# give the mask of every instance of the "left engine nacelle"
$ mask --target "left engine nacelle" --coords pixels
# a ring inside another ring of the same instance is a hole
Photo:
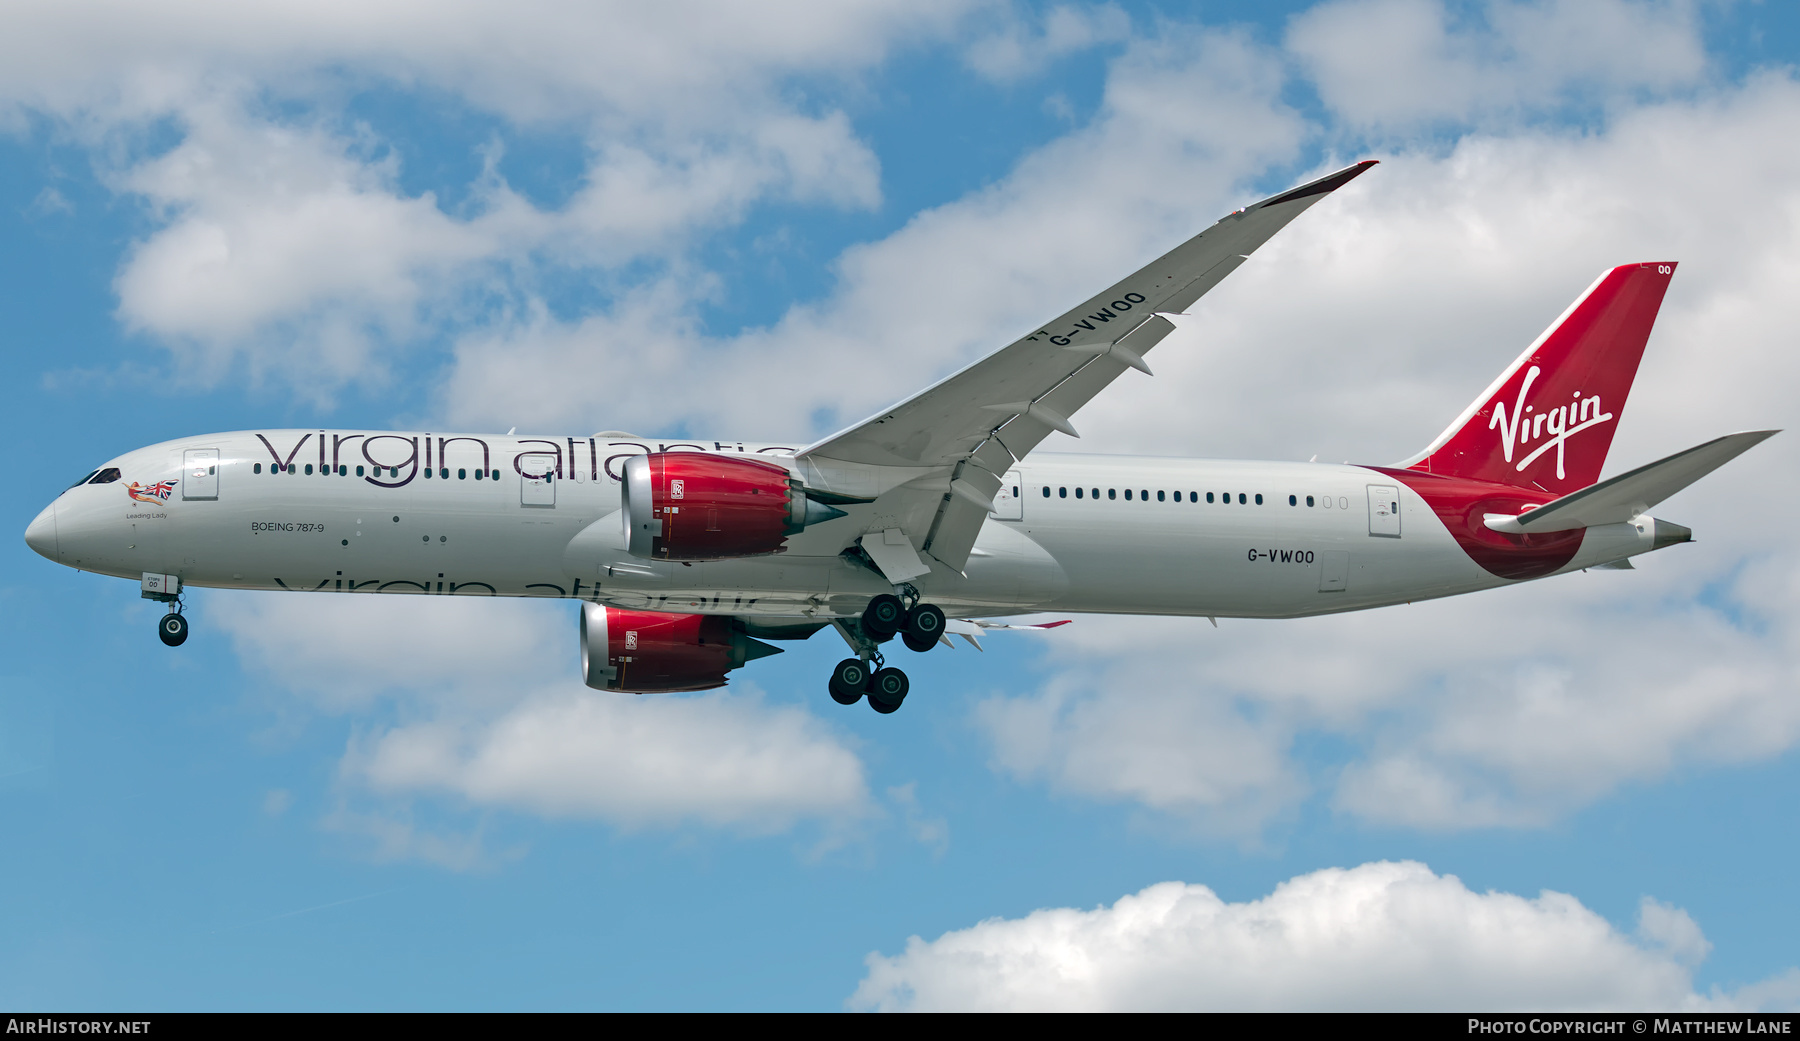
[[[622,509],[628,553],[642,558],[687,561],[722,560],[783,552],[786,539],[812,524],[846,515],[842,511],[811,499],[785,468],[767,461],[682,452],[636,456],[625,462],[622,486]]]
[[[581,617],[582,678],[588,687],[616,692],[665,693],[706,690],[726,685],[726,673],[758,658],[780,653],[780,649],[743,634],[729,617],[627,610],[584,602]]]

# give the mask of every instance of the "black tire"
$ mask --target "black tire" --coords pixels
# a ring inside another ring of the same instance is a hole
[[[871,599],[864,612],[861,621],[865,632],[876,639],[881,640],[891,637],[904,626],[906,615],[904,606],[899,598],[891,594],[880,594]]]
[[[851,705],[860,699],[870,679],[870,672],[865,662],[857,658],[850,658],[842,661],[834,668],[828,686],[831,697],[840,704]]]
[[[174,647],[182,645],[188,637],[189,631],[189,624],[183,615],[179,613],[165,614],[158,624],[158,633],[161,640],[167,646]]]
[[[868,700],[871,708],[882,714],[892,713],[900,707],[907,695],[910,684],[904,672],[897,668],[887,667],[878,671],[870,678],[868,686]]]
[[[908,648],[916,652],[923,652],[930,651],[938,642],[937,637],[927,636],[920,636],[909,631],[901,633],[901,639]]]
[[[907,614],[905,632],[918,638],[922,641],[928,640],[934,643],[945,632],[947,620],[943,611],[935,605],[927,603],[918,604]]]

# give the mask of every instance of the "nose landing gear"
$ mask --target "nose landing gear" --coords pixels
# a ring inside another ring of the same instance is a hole
[[[180,611],[179,601],[170,601],[169,612],[158,621],[158,636],[165,645],[175,647],[182,645],[189,635],[189,623]]]

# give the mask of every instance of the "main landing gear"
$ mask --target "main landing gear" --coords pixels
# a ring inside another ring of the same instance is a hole
[[[946,614],[935,605],[918,602],[916,591],[907,586],[911,607],[899,596],[884,593],[873,598],[858,621],[837,624],[861,656],[843,660],[834,668],[827,686],[834,701],[848,706],[867,696],[870,707],[882,715],[897,711],[909,692],[909,680],[901,669],[886,666],[878,645],[898,634],[909,649],[926,652],[938,643],[946,629]]]
[[[175,647],[182,645],[189,635],[189,623],[181,612],[179,600],[170,600],[169,611],[158,621],[158,636],[165,645]]]

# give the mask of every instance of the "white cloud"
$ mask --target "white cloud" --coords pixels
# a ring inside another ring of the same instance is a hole
[[[506,807],[548,816],[597,818],[626,826],[669,825],[692,821],[760,833],[788,830],[801,818],[844,822],[868,813],[869,797],[861,761],[809,713],[799,708],[767,706],[755,697],[720,693],[679,699],[560,691],[530,695],[500,716],[469,723],[438,721],[403,725],[357,741],[345,763],[345,774],[381,793],[449,792],[477,805]]]
[[[423,305],[446,296],[434,283],[460,280],[468,265],[492,255],[530,219],[517,200],[496,192],[494,212],[469,223],[445,215],[430,196],[407,198],[394,189],[395,159],[374,160],[353,154],[354,144],[317,129],[303,130],[249,118],[229,103],[197,106],[187,112],[187,131],[179,146],[122,174],[120,187],[148,200],[167,221],[129,254],[117,280],[121,318],[134,330],[154,333],[175,348],[188,370],[212,384],[245,354],[259,377],[267,370],[290,377],[298,396],[324,399],[352,378],[368,374],[374,337],[403,340],[413,331]]]
[[[1323,101],[1350,124],[1393,132],[1436,122],[1460,124],[1494,116],[1510,116],[1567,103],[1606,104],[1635,90],[1664,91],[1692,86],[1701,80],[1707,66],[1695,4],[1681,0],[1631,3],[1626,0],[1546,0],[1530,3],[1490,0],[1455,18],[1439,0],[1339,0],[1310,8],[1290,20],[1285,44],[1309,72]]]
[[[1038,73],[1058,59],[1089,47],[1127,40],[1131,33],[1130,17],[1111,3],[1094,6],[1055,5],[1039,15],[1010,6],[1003,12],[999,27],[973,41],[964,51],[964,61],[979,74],[996,82],[1010,83]]]
[[[1058,632],[1050,653],[1058,676],[1037,692],[995,695],[974,714],[1000,770],[1082,798],[1139,805],[1209,830],[1251,834],[1319,788],[1339,811],[1376,823],[1433,829],[1541,825],[1635,782],[1652,782],[1680,767],[1747,763],[1777,756],[1800,740],[1800,711],[1791,695],[1800,649],[1800,601],[1765,601],[1740,621],[1694,597],[1691,586],[1720,561],[1701,557],[1711,541],[1670,551],[1689,555],[1686,561],[1650,560],[1638,572],[1576,575],[1521,588],[1351,615],[1275,622],[1223,620],[1216,631],[1199,619],[1089,618]],[[1752,569],[1791,576],[1800,562],[1785,557],[1759,560]],[[1333,752],[1298,755],[1295,741],[1328,734]],[[1747,606],[1751,598],[1728,584],[1709,597]]]
[[[14,105],[105,117],[161,113],[225,80],[255,81],[280,92],[329,96],[341,71],[355,83],[376,79],[443,90],[519,122],[614,120],[634,123],[648,112],[666,116],[680,129],[715,125],[732,97],[760,96],[794,74],[846,75],[879,63],[891,48],[944,33],[968,6],[963,0],[845,4],[803,0],[747,6],[700,2],[567,4],[554,0],[522,0],[503,9],[471,0],[431,3],[413,0],[371,5],[338,0],[277,2],[248,6],[215,0],[175,0],[152,9],[120,0],[26,1],[9,5],[9,32],[0,43],[0,100]]]
[[[574,675],[578,669],[577,618],[573,604],[497,598],[214,592],[208,598],[207,622],[222,627],[253,674],[280,690],[302,694],[327,713],[362,712],[407,691],[433,691],[436,704],[474,697],[476,705],[509,705],[522,693]]]
[[[1569,895],[1546,891],[1535,898],[1471,891],[1455,876],[1437,876],[1423,864],[1381,862],[1319,871],[1288,880],[1263,899],[1228,904],[1205,886],[1167,881],[1093,910],[1047,909],[1014,920],[992,919],[928,942],[914,936],[898,956],[868,955],[868,974],[848,1002],[852,1007],[890,1011],[990,1010],[994,1011],[1413,1010],[1717,1010],[1792,1006],[1800,998],[1799,971],[1728,994],[1697,995],[1692,986],[1692,967],[1705,952],[1705,940],[1685,912],[1647,900],[1640,914],[1648,943],[1635,943]]]
[[[416,857],[461,869],[488,863],[480,831],[467,835],[417,823],[410,807],[420,799],[441,800],[477,813],[503,810],[540,816],[593,819],[631,828],[697,825],[753,834],[784,832],[812,822],[832,834],[877,814],[862,761],[846,741],[804,708],[769,704],[753,692],[686,697],[641,697],[587,690],[577,679],[576,623],[569,605],[485,598],[247,594],[214,594],[207,614],[224,627],[248,670],[271,689],[263,700],[279,714],[304,714],[305,708],[348,717],[355,727],[338,773],[345,802],[326,819],[332,829],[373,840],[378,858]]]
[[[728,428],[758,436],[807,437],[814,417],[849,423],[1003,344],[1143,259],[1191,234],[1244,197],[1234,185],[1297,149],[1304,125],[1280,100],[1282,73],[1279,57],[1237,34],[1175,28],[1163,39],[1135,42],[1112,64],[1102,109],[1091,123],[1026,156],[1001,183],[920,215],[880,242],[854,246],[837,259],[837,289],[824,302],[797,305],[771,327],[711,338],[691,319],[689,273],[623,294],[616,308],[572,323],[532,314],[464,338],[445,385],[443,411],[463,425],[503,428],[528,413],[547,426],[614,427],[654,434],[684,425],[697,435]],[[671,393],[593,395],[594,387],[671,388]],[[528,375],[548,368],[566,377],[549,387]]]
[[[899,808],[908,831],[916,841],[930,849],[936,857],[941,858],[949,847],[949,823],[944,817],[928,816],[918,800],[916,781],[887,788],[888,799]]]
[[[764,200],[862,209],[880,201],[878,162],[841,112],[790,86],[799,79],[845,84],[882,62],[890,48],[941,35],[959,19],[964,3],[737,6],[525,3],[503,11],[479,4],[278,4],[250,7],[190,0],[157,8],[92,0],[87,3],[14,5],[0,50],[0,121],[23,129],[35,112],[92,147],[115,190],[146,202],[159,225],[131,250],[116,280],[123,322],[173,349],[180,376],[209,386],[239,375],[285,378],[297,396],[325,406],[347,382],[383,386],[406,349],[479,312],[532,299],[544,271],[581,271],[590,278],[648,260],[658,267]],[[348,97],[373,87],[447,95],[466,110],[498,114],[503,132],[547,133],[586,144],[588,167],[565,206],[539,210],[513,193],[491,164],[454,214],[432,195],[404,192],[397,175],[403,161],[364,125],[344,129]],[[178,143],[150,154],[172,130]]]

